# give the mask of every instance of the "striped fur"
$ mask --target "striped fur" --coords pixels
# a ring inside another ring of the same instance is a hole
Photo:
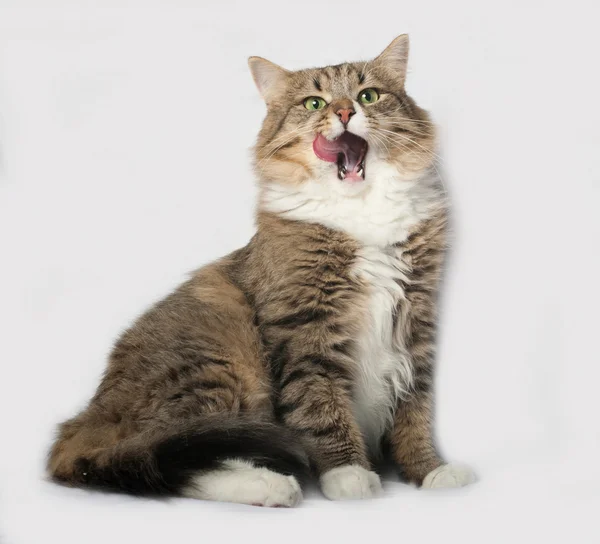
[[[433,164],[435,136],[429,117],[404,92],[407,40],[400,36],[376,60],[290,72],[255,56],[249,61],[255,81],[269,108],[254,151],[260,190],[256,233],[248,245],[194,273],[188,281],[140,317],[115,344],[103,379],[87,408],[62,426],[47,463],[53,479],[69,485],[87,485],[134,493],[171,494],[272,506],[293,506],[302,498],[298,483],[311,472],[319,475],[324,494],[331,499],[366,498],[380,491],[379,477],[371,469],[383,441],[389,444],[391,454],[409,481],[434,487],[460,473],[445,469],[431,438],[433,368],[437,291],[446,241],[446,202]],[[368,141],[365,181],[351,186],[337,178],[334,165],[317,159],[310,144],[318,131],[331,138],[344,131],[331,108],[341,100],[357,108],[347,127]],[[323,111],[309,112],[302,106],[302,98],[317,94],[330,104]],[[362,107],[355,98],[366,87],[377,88],[381,97],[378,103]]]

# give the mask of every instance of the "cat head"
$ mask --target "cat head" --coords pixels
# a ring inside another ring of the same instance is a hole
[[[290,71],[260,57],[250,57],[249,64],[253,78],[267,106],[267,113],[254,150],[254,166],[262,185],[276,184],[300,190],[303,184],[319,184],[338,194],[353,196],[369,190],[382,166],[398,171],[399,176],[415,177],[430,167],[434,159],[435,131],[428,115],[404,92],[409,44],[407,34],[397,37],[376,59],[366,62],[354,62],[325,67]]]

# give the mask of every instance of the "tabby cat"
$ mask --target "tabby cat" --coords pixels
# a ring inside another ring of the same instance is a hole
[[[260,185],[256,231],[248,245],[194,273],[190,279],[140,317],[115,344],[104,378],[86,409],[62,425],[47,464],[52,478],[67,485],[96,487],[139,494],[168,494],[265,506],[295,506],[302,499],[301,482],[312,475],[318,477],[323,494],[331,500],[369,498],[381,492],[380,478],[372,467],[382,459],[394,462],[405,480],[426,488],[463,486],[474,479],[469,468],[443,462],[432,441],[432,388],[437,292],[446,244],[447,204],[435,166],[435,131],[428,115],[404,92],[409,38],[400,35],[374,60],[290,72],[258,56],[248,59],[251,73],[268,109],[255,149],[254,167]]]

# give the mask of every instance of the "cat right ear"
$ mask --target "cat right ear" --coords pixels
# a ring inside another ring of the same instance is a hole
[[[277,93],[278,90],[285,86],[288,76],[290,72],[286,70],[278,65],[260,57],[253,56],[248,59],[248,64],[255,83],[261,95],[265,102],[269,103]]]

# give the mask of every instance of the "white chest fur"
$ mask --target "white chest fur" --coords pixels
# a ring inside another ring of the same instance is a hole
[[[271,183],[262,187],[260,204],[262,209],[276,213],[288,219],[318,223],[346,233],[367,246],[385,247],[404,240],[415,226],[432,215],[439,207],[444,198],[443,188],[436,170],[428,170],[419,175],[401,176],[395,168],[385,162],[369,158],[369,180],[362,192],[354,194],[334,176],[309,180],[299,186],[289,186]]]
[[[401,282],[406,282],[408,269],[402,258],[401,250],[393,247],[381,248],[365,246],[359,253],[354,271],[365,283],[368,289],[368,301],[362,334],[358,340],[357,376],[354,393],[354,414],[367,443],[372,450],[376,450],[379,439],[391,423],[394,407],[398,399],[407,393],[412,383],[412,367],[410,357],[405,347],[405,341],[401,323],[396,324],[396,319],[402,319],[402,315],[395,316],[398,309],[406,306],[405,295]]]

